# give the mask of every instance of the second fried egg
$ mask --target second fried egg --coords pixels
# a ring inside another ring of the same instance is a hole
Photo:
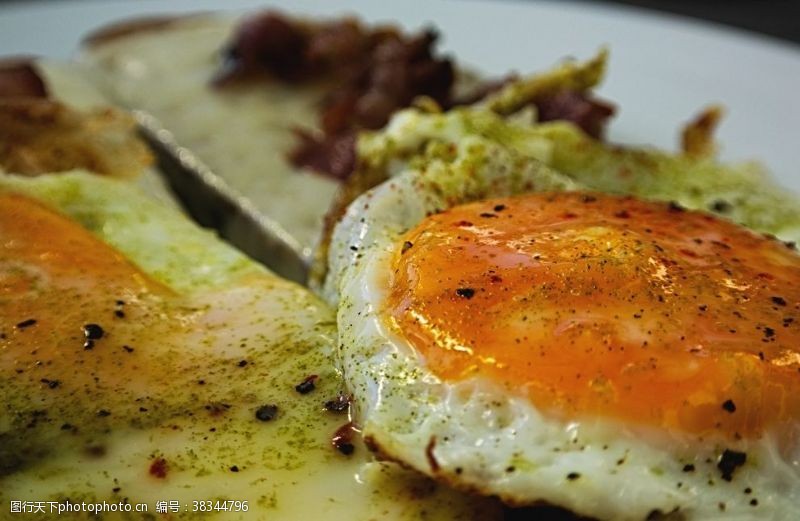
[[[340,354],[346,379],[356,395],[365,436],[379,453],[456,485],[500,497],[512,504],[552,503],[598,519],[641,519],[672,515],[687,519],[796,518],[800,486],[798,431],[800,372],[800,256],[786,245],[704,213],[687,211],[676,205],[574,190],[579,187],[520,152],[489,138],[471,135],[443,147],[429,146],[423,160],[353,202],[334,234],[325,289],[329,301],[338,302]]]

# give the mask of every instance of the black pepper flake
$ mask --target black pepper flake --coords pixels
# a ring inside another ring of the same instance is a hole
[[[405,241],[401,249],[401,254],[403,254],[413,247],[413,243],[409,241]]]
[[[15,327],[18,329],[24,329],[32,326],[36,324],[38,320],[31,318],[17,323]]]
[[[693,472],[695,471],[695,467],[694,464],[685,464],[682,470],[684,472]]]
[[[242,368],[248,365],[248,364],[247,360],[240,360],[237,364],[238,367]]]
[[[335,399],[329,400],[324,403],[324,408],[328,411],[332,412],[339,413],[346,411],[349,407],[352,398],[349,395],[339,394]]]
[[[111,415],[111,412],[107,410],[103,409],[101,409],[97,411],[97,416],[100,417],[107,417]]]
[[[734,402],[730,399],[729,399],[722,403],[722,408],[726,411],[730,413],[734,413],[736,410],[736,406]]]
[[[105,332],[103,328],[98,324],[90,323],[83,326],[84,335],[87,340],[98,340],[104,337]]]
[[[756,506],[758,505],[758,500],[754,498],[749,502],[750,505],[755,507]]]
[[[594,196],[590,195],[583,195],[581,199],[583,203],[591,203],[596,201],[598,199]]]
[[[727,449],[721,455],[716,467],[720,470],[722,478],[726,481],[732,482],[733,474],[737,468],[745,464],[747,456],[746,453]]]
[[[127,345],[123,345],[122,347],[127,353],[131,353],[134,352],[134,348],[131,347]]]
[[[125,315],[124,311],[118,309],[114,311],[114,315],[118,318],[124,318],[125,316]]]
[[[58,387],[59,386],[61,382],[58,380],[50,380],[45,378],[40,380],[41,382],[42,383],[47,385],[50,389],[54,389]]]
[[[775,330],[769,327],[765,327],[763,331],[764,333],[765,338],[770,338],[774,336],[775,334]]]
[[[628,211],[624,210],[617,212],[614,215],[615,217],[625,219],[630,218],[630,214]]]
[[[237,465],[234,465],[230,467],[230,471],[233,472],[239,472],[239,469]]]
[[[353,245],[352,244],[349,248],[350,250],[356,252],[354,251],[358,251],[358,247]]]
[[[669,204],[669,210],[673,212],[684,212],[685,208],[677,202],[673,201],[672,200]]]
[[[456,294],[460,297],[467,299],[471,299],[474,295],[475,294],[475,290],[471,288],[459,288],[456,290]]]
[[[579,475],[581,474],[576,472],[572,472],[567,475],[567,479],[570,481],[573,481],[579,479],[581,475]]]
[[[784,298],[783,298],[779,296],[772,296],[771,299],[773,303],[779,306],[786,306],[787,304]]]
[[[301,394],[307,394],[315,389],[315,382],[318,378],[318,375],[311,375],[306,377],[302,382],[295,386],[296,391]]]
[[[485,212],[478,214],[483,218],[497,218],[498,216],[496,214],[487,212]]]
[[[94,345],[94,340],[88,339],[84,342],[83,347],[85,350],[89,350],[93,349]]]
[[[494,208],[493,208],[495,212],[500,212],[506,209],[506,206],[502,204],[497,204],[499,205],[495,205]]]
[[[260,421],[266,422],[273,420],[277,416],[278,410],[278,406],[273,404],[267,404],[261,406],[257,409],[255,413],[255,417]]]
[[[723,213],[727,213],[732,209],[732,205],[728,202],[724,200],[717,200],[712,203],[711,208],[714,212]]]

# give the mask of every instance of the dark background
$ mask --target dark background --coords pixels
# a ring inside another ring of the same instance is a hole
[[[660,11],[669,12],[717,22],[800,43],[800,0],[611,0],[599,1],[595,0],[591,3],[620,4],[638,6]]]
[[[800,43],[800,0],[582,0],[586,3],[635,6],[657,12],[661,11],[714,22],[735,27],[797,43]],[[19,0],[0,0],[0,5],[7,2],[24,3]],[[515,0],[521,2],[537,1],[535,0]],[[220,2],[220,7],[224,7],[224,2]],[[561,0],[550,0],[555,3]]]

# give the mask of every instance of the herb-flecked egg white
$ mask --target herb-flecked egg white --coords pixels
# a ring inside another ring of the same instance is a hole
[[[499,514],[497,503],[459,494],[396,465],[374,461],[356,436],[349,456],[335,449],[331,438],[349,421],[347,408],[326,407],[326,402],[336,400],[345,388],[329,357],[335,336],[334,316],[327,306],[305,289],[279,278],[185,219],[182,215],[155,202],[125,183],[77,172],[31,178],[0,175],[0,373],[0,501],[7,510],[12,500],[44,505],[41,513],[18,514],[33,519],[53,519],[55,506],[103,503],[118,507],[102,514],[104,519],[152,519],[155,514],[181,519],[368,519],[418,520],[493,519]],[[72,520],[95,515],[74,510],[61,513]]]

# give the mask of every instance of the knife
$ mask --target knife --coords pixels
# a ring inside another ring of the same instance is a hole
[[[179,145],[172,133],[165,129],[157,119],[145,111],[135,110],[133,112],[143,138],[153,150],[160,171],[188,214],[201,226],[213,229],[227,242],[282,277],[305,284],[308,275],[310,252],[305,252],[299,242],[278,223],[259,212],[249,200],[241,196],[194,155],[192,151]]]

